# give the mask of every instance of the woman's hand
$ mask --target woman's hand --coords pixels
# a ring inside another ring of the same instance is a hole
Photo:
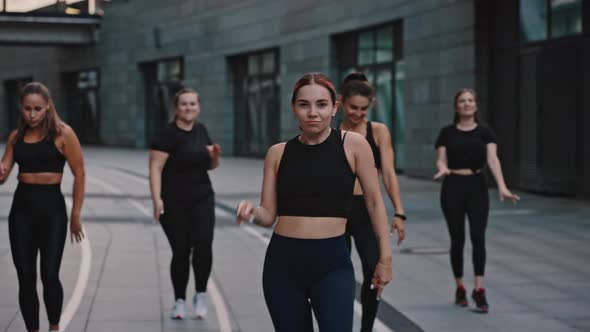
[[[393,272],[392,267],[391,258],[385,262],[381,260],[376,265],[371,287],[372,289],[377,288],[377,299],[380,299],[382,293],[384,288],[393,278]]]
[[[217,161],[219,158],[221,154],[221,148],[219,144],[214,144],[210,145],[207,145],[206,147],[209,155],[212,161]]]
[[[237,224],[240,224],[245,221],[248,222],[252,222],[254,217],[254,206],[251,202],[247,201],[242,201],[238,204],[237,209]]]
[[[84,240],[84,234],[82,229],[82,225],[80,219],[80,215],[73,215],[72,214],[70,223],[71,241],[73,244],[74,240],[78,243],[82,241],[83,238]]]
[[[162,199],[158,199],[153,201],[153,207],[154,219],[158,221],[159,221],[162,214],[164,214],[164,204]]]
[[[398,235],[397,246],[399,246],[405,238],[405,223],[403,219],[399,217],[394,217],[391,227],[390,234],[392,235],[397,231]]]
[[[516,204],[520,199],[520,197],[518,195],[511,193],[511,191],[506,188],[503,188],[499,189],[499,198],[501,202],[503,202],[505,198],[506,198],[512,201],[513,204]]]
[[[450,170],[446,167],[440,167],[438,171],[433,177],[434,180],[437,180],[443,177],[451,174]]]

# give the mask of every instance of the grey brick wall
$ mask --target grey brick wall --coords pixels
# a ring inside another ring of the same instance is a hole
[[[322,71],[334,75],[331,45],[331,35],[403,19],[406,74],[407,173],[426,176],[434,171],[434,153],[432,143],[439,128],[450,121],[452,114],[450,99],[456,88],[475,85],[474,17],[472,0],[339,0],[260,0],[238,1],[143,0],[114,2],[106,7],[98,45],[65,49],[47,48],[47,54],[32,46],[11,48],[19,56],[5,56],[5,47],[0,45],[0,75],[2,79],[31,75],[51,82],[51,88],[60,96],[59,78],[61,73],[99,67],[101,79],[100,94],[102,118],[101,135],[105,144],[144,147],[144,95],[139,63],[180,56],[184,59],[185,83],[200,91],[202,102],[202,120],[209,128],[213,139],[223,145],[224,153],[231,154],[234,136],[232,84],[227,60],[228,56],[274,47],[280,48],[281,108],[281,139],[288,139],[296,133],[296,125],[289,105],[291,86],[301,74],[310,71]],[[159,31],[160,48],[156,46],[155,30]],[[33,67],[25,65],[38,57]],[[20,64],[17,58],[25,60]]]

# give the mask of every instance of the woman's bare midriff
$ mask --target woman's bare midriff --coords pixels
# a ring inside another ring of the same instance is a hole
[[[304,239],[322,239],[335,237],[343,235],[345,233],[346,225],[346,218],[326,217],[310,217],[288,216],[280,216],[278,222],[274,229],[274,232],[281,236]]]
[[[54,173],[48,172],[46,173],[19,173],[17,178],[19,182],[30,184],[46,184],[44,185],[53,184],[57,184],[61,183],[63,175],[62,173]]]
[[[459,175],[471,175],[478,174],[482,172],[482,169],[478,169],[474,170],[470,169],[450,169],[450,173],[452,174]]]

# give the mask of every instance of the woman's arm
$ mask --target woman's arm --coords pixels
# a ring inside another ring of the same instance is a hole
[[[10,133],[7,141],[4,154],[0,162],[0,184],[3,184],[7,179],[13,167],[14,162],[13,147],[13,143],[16,136],[17,131],[15,130]]]
[[[437,157],[436,164],[438,172],[434,175],[433,180],[437,180],[442,177],[450,174],[450,170],[448,168],[448,164],[446,151],[446,147],[444,146],[439,146],[437,149]]]
[[[519,195],[512,194],[506,185],[504,180],[500,162],[497,156],[497,144],[493,143],[489,143],[486,145],[487,155],[487,162],[490,169],[495,179],[498,186],[500,202],[506,198],[510,199],[514,203],[520,199]]]
[[[84,236],[81,223],[81,212],[85,191],[85,174],[84,163],[81,145],[75,132],[67,125],[63,124],[62,130],[61,134],[64,140],[64,145],[63,152],[74,177],[73,192],[73,201],[71,213],[70,229],[71,233],[71,241],[76,240],[76,242],[80,242]]]
[[[398,179],[395,169],[395,155],[393,147],[391,143],[391,136],[388,127],[382,124],[374,123],[376,127],[374,131],[377,135],[378,144],[381,156],[381,167],[384,186],[391,201],[397,215],[405,215],[405,211],[402,204],[401,196]],[[396,229],[398,232],[398,246],[405,239],[405,229],[404,218],[395,216],[390,231],[393,235]]]
[[[149,155],[149,175],[151,198],[152,196],[154,219],[159,221],[160,215],[164,213],[164,208],[163,201],[161,197],[161,187],[162,171],[167,160],[169,156],[169,153],[157,150],[150,150]]]
[[[379,297],[383,287],[392,280],[393,276],[392,265],[392,253],[390,241],[388,234],[388,226],[387,217],[379,185],[378,173],[374,165],[374,158],[367,140],[359,134],[351,132],[347,132],[344,147],[349,161],[360,182],[364,195],[367,208],[376,237],[379,244],[380,257],[376,267],[372,281],[373,286],[378,287],[378,297]]]
[[[238,224],[244,221],[249,221],[252,217],[255,224],[265,227],[272,227],[276,221],[277,217],[276,180],[279,162],[284,151],[285,143],[279,143],[271,147],[268,151],[264,163],[264,171],[260,206],[254,207],[250,202],[244,201],[240,202],[237,209],[237,220]]]
[[[379,148],[381,155],[381,165],[383,180],[388,195],[394,207],[396,213],[400,214],[404,214],[404,210],[401,197],[398,179],[395,169],[395,153],[391,142],[391,138],[389,130],[385,125],[379,124],[379,129],[374,132],[377,133],[379,144]]]
[[[347,157],[351,156],[352,161],[351,165],[357,176],[361,185],[364,194],[367,207],[370,216],[374,231],[378,240],[380,249],[380,261],[390,264],[392,256],[391,248],[388,233],[388,226],[387,217],[379,185],[378,173],[374,165],[374,159],[369,145],[365,138],[359,134],[352,132],[347,132],[344,145],[347,152]]]

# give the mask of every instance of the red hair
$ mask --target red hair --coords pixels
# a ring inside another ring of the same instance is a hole
[[[291,103],[293,104],[295,103],[298,92],[303,86],[315,84],[322,86],[328,90],[330,94],[333,104],[337,103],[336,102],[336,89],[334,85],[330,79],[325,74],[318,72],[312,72],[304,75],[296,82],[293,88]]]

